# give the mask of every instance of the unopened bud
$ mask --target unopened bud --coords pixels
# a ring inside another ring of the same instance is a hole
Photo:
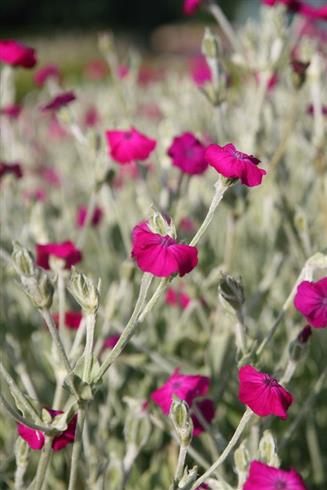
[[[172,237],[172,238],[176,238],[176,230],[172,220],[169,223],[158,211],[154,210],[153,211],[152,215],[149,221],[149,226],[151,230],[152,231],[161,235],[164,236],[168,235]]]
[[[37,308],[44,309],[49,309],[52,304],[54,289],[52,284],[47,273],[40,268],[36,268],[32,277],[26,276],[21,276],[21,282],[26,293]]]
[[[303,62],[299,60],[294,59],[291,63],[292,73],[292,82],[295,89],[300,89],[305,82],[306,80],[306,73],[308,68],[310,64],[310,62]]]
[[[271,466],[279,467],[279,460],[278,456],[276,452],[276,444],[271,432],[269,430],[265,430],[261,439],[259,443],[259,448],[260,460]]]
[[[13,246],[12,258],[18,270],[22,275],[30,277],[34,275],[34,263],[33,258],[31,254],[28,250],[24,248],[18,243],[14,241]]]
[[[297,361],[301,359],[306,355],[307,351],[307,343],[312,333],[312,329],[308,324],[307,326],[303,328],[296,338],[289,345],[289,353],[290,357],[293,361]]]
[[[219,42],[217,36],[214,35],[208,26],[205,30],[202,42],[201,49],[203,55],[207,58],[211,58],[218,59],[219,54],[220,50]]]
[[[218,289],[220,294],[222,298],[230,304],[234,310],[239,311],[242,307],[245,301],[244,291],[241,279],[237,279],[227,274],[222,274],[219,284]]]
[[[181,445],[186,447],[190,445],[192,438],[193,427],[193,423],[189,413],[189,409],[188,405],[185,401],[177,399],[173,400],[170,410],[169,415],[175,430],[179,438]]]
[[[86,313],[94,313],[97,311],[99,304],[99,298],[100,280],[96,286],[92,280],[84,274],[78,272],[73,268],[70,280],[70,285],[69,290],[75,299]]]

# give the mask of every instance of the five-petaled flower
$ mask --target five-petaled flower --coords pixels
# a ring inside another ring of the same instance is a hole
[[[191,246],[184,244],[180,244],[170,236],[152,232],[149,226],[146,222],[142,222],[134,227],[132,234],[132,256],[135,260],[139,268],[144,272],[148,272],[158,277],[167,277],[173,274],[178,274],[183,276],[193,270],[198,262],[198,251],[196,247]]]
[[[236,149],[234,145],[230,143],[222,147],[216,144],[210,145],[205,152],[205,157],[209,164],[216,169],[218,173],[229,179],[240,179],[241,183],[251,187],[256,186],[261,184],[263,176],[266,174],[266,171],[258,167],[260,160],[253,156],[242,152]]]
[[[83,228],[85,225],[87,217],[87,207],[81,205],[78,209],[76,217],[76,223],[79,228]],[[93,227],[96,227],[101,221],[103,216],[103,212],[101,208],[95,206],[90,223]]]
[[[78,311],[66,311],[65,314],[64,319],[64,323],[65,327],[71,330],[77,330],[80,326],[82,318],[82,313]],[[59,323],[59,313],[54,313],[53,312],[52,317],[57,327],[58,327]]]
[[[76,100],[76,97],[73,91],[67,91],[62,93],[61,93],[52,98],[49,102],[41,107],[41,111],[43,112],[56,111],[68,105],[75,100]]]
[[[47,80],[52,79],[56,81],[56,82],[60,82],[61,76],[58,66],[54,64],[49,64],[42,67],[41,67],[35,72],[34,76],[34,80],[35,84],[39,87],[43,87],[47,81]]]
[[[17,423],[17,430],[20,437],[25,440],[31,449],[36,450],[40,450],[43,448],[45,440],[45,436],[42,431],[33,429],[24,425],[25,424]],[[72,417],[72,418],[68,424],[67,429],[60,434],[54,437],[52,444],[52,451],[58,451],[64,448],[69,444],[74,442],[77,419],[77,414]],[[53,418],[58,415],[65,412],[46,408],[46,409]]]
[[[116,161],[121,164],[125,164],[139,160],[146,160],[154,149],[156,145],[156,141],[150,138],[133,128],[127,131],[121,130],[110,130],[105,133],[110,156]]]
[[[18,66],[26,68],[33,68],[37,61],[35,50],[32,48],[14,40],[0,40],[0,62],[14,66]]]
[[[205,147],[191,132],[185,132],[179,136],[175,137],[167,153],[172,158],[173,166],[177,167],[184,173],[191,175],[203,174],[208,169],[208,162],[204,159],[205,151]]]
[[[282,470],[268,465],[262,462],[256,460],[251,462],[248,477],[243,487],[243,490],[306,490],[306,486],[300,475],[293,469],[289,471]]]
[[[82,259],[82,255],[80,250],[76,248],[72,241],[65,241],[59,243],[37,244],[36,247],[36,261],[37,265],[45,269],[49,270],[50,266],[49,262],[51,257],[55,257],[64,261],[64,265],[67,270],[73,265],[81,261]]]
[[[274,415],[287,420],[287,410],[293,401],[292,395],[284,388],[279,384],[277,380],[268,374],[260,372],[250,365],[245,365],[239,369],[239,379],[240,383],[239,392],[239,398],[241,402],[245,404],[258,416],[265,416]]]
[[[155,404],[159,406],[164,414],[168,416],[174,395],[187,402],[191,410],[191,414],[193,422],[193,435],[198,436],[203,430],[201,423],[192,411],[192,406],[194,409],[195,403],[198,410],[209,424],[214,417],[215,412],[212,400],[206,399],[196,400],[199,398],[205,396],[208,391],[210,381],[208,377],[199,375],[187,375],[181,374],[178,367],[166,381],[163,386],[152,392],[151,397]]]
[[[313,327],[318,328],[323,328],[327,327],[327,276],[315,282],[304,281],[299,284],[294,300],[294,304],[297,310],[304,315],[309,324]]]

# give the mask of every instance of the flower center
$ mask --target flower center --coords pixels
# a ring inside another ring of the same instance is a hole
[[[167,235],[167,236],[162,237],[161,242],[161,246],[166,248],[171,245],[171,241],[172,241],[171,237]]]
[[[239,151],[236,150],[232,153],[234,157],[240,160],[242,160],[246,158],[246,155],[243,153]]]
[[[269,387],[277,386],[278,385],[278,381],[274,378],[267,374],[266,374],[264,379],[264,383]],[[283,488],[282,486],[281,488]]]
[[[131,132],[129,131],[130,132],[126,132],[124,135],[124,139],[128,140],[132,139],[133,136]]]
[[[181,382],[177,381],[174,381],[172,384],[172,388],[175,390],[179,389],[181,386]]]

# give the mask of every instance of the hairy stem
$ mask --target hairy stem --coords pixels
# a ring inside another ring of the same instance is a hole
[[[33,490],[41,490],[45,488],[46,481],[46,477],[47,469],[49,465],[51,457],[51,452],[52,438],[46,436],[44,446],[43,446],[37,469],[34,486],[32,486]]]
[[[86,325],[86,341],[84,353],[84,360],[83,381],[89,383],[90,381],[92,366],[93,349],[94,335],[95,325],[96,319],[95,314],[88,314],[85,319]]]

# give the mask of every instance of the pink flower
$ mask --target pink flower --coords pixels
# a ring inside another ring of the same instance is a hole
[[[179,289],[170,287],[171,288],[168,288],[166,293],[165,300],[166,303],[172,306],[178,306],[183,309],[186,309],[191,301],[189,296],[185,293],[183,292],[181,286]]]
[[[35,84],[39,87],[43,87],[47,80],[52,78],[58,82],[60,81],[61,77],[61,75],[58,66],[54,64],[49,64],[47,65],[42,67],[37,70],[34,75],[34,80]]]
[[[185,233],[191,233],[195,231],[195,224],[192,219],[191,219],[187,217],[183,217],[180,222],[179,225],[180,230],[184,232]]]
[[[105,135],[107,140],[109,153],[114,160],[121,164],[129,163],[135,160],[146,160],[154,149],[156,145],[156,141],[139,132],[135,128],[131,128],[131,130],[126,131],[112,130],[106,131]]]
[[[210,399],[204,399],[200,401],[194,401],[193,406],[196,405],[201,414],[209,425],[214,418],[215,414],[215,409],[213,401]],[[192,406],[191,408],[191,415],[193,423],[193,436],[196,437],[198,436],[205,430],[201,423],[195,414],[192,414]]]
[[[203,3],[203,0],[184,0],[183,9],[183,11],[184,15],[191,16],[195,14],[198,10],[200,7],[201,3]]]
[[[205,153],[205,147],[191,132],[187,132],[174,138],[173,142],[169,148],[167,153],[173,159],[173,166],[177,167],[184,173],[191,175],[198,175],[203,173],[207,170],[208,164],[204,157]]]
[[[65,326],[69,329],[73,330],[77,330],[80,326],[81,320],[82,320],[82,316],[81,312],[77,311],[69,311],[65,312]],[[59,313],[54,313],[53,312],[52,317],[57,327],[58,327],[59,323]]]
[[[153,392],[152,391],[151,398],[155,404],[159,406],[164,414],[168,416],[173,399],[173,395],[175,395],[180,399],[186,401],[191,408],[194,399],[206,395],[209,388],[209,377],[198,375],[186,375],[180,374],[178,367],[166,381],[165,384]]]
[[[306,490],[305,484],[300,475],[294,470],[286,471],[270,466],[259,461],[252,461],[250,465],[250,469],[248,477],[243,487],[243,490],[278,490],[276,489],[285,490]]]
[[[59,175],[55,168],[51,167],[45,167],[42,171],[42,177],[47,183],[48,184],[53,187],[60,187],[61,183],[61,180]]]
[[[73,91],[66,91],[68,92],[64,92],[57,95],[53,98],[46,104],[41,107],[41,111],[44,112],[52,111],[56,111],[66,106],[75,100],[76,100],[76,97]]]
[[[37,265],[45,269],[50,270],[49,260],[51,256],[61,259],[65,262],[65,269],[69,269],[73,265],[81,261],[82,257],[81,251],[75,247],[75,245],[70,241],[67,241],[58,243],[38,244],[36,246],[36,261]]]
[[[127,65],[123,65],[123,64],[118,66],[118,78],[122,80],[123,79],[128,75],[129,71],[129,67]]]
[[[26,441],[31,449],[36,450],[42,450],[45,440],[45,436],[43,432],[28,427],[18,422],[17,426],[17,430],[20,437]],[[52,446],[53,451],[58,451],[64,448],[70,443],[74,442],[77,419],[77,415],[75,415],[70,421],[65,431],[58,435],[53,439]],[[53,418],[57,415],[65,413],[59,410],[46,409],[50,414]]]
[[[85,113],[84,115],[83,122],[86,127],[90,127],[90,128],[94,127],[99,123],[100,119],[100,117],[96,107],[90,107]]]
[[[275,88],[279,81],[279,77],[275,72],[274,75],[273,73],[269,79],[268,78],[267,87],[268,91],[272,91]],[[260,80],[260,74],[258,71],[255,75],[256,82],[259,86]]]
[[[292,395],[279,384],[276,379],[266,373],[262,373],[250,365],[246,365],[240,368],[239,373],[240,386],[239,391],[239,398],[241,402],[245,404],[257,415],[262,416],[275,415],[283,419],[287,419],[287,410],[293,401]]]
[[[303,315],[304,315],[309,324],[313,327],[319,328],[323,328],[327,327],[327,277],[325,277],[315,282],[304,281],[299,284],[294,300],[294,304],[297,310]]]
[[[111,335],[104,340],[103,344],[103,348],[106,349],[113,349],[113,348],[116,344],[118,341],[120,337],[120,335]]]
[[[6,106],[2,108],[1,107],[0,114],[6,116],[11,119],[17,119],[19,116],[22,110],[22,108],[20,105],[16,104],[10,104]]]
[[[233,144],[228,144],[222,147],[214,144],[208,147],[205,154],[205,157],[209,164],[215,168],[217,172],[229,179],[240,179],[242,184],[250,187],[260,185],[262,181],[262,177],[266,174],[266,171],[258,167],[260,160],[251,155],[243,153],[237,150]]]
[[[36,58],[36,53],[34,49],[21,43],[14,40],[0,40],[0,61],[7,64],[14,66],[20,66],[26,68],[33,68],[37,61]]]
[[[182,276],[194,269],[198,262],[198,252],[196,247],[178,243],[168,235],[164,236],[151,231],[147,223],[141,223],[134,227],[132,234],[132,256],[141,270],[145,272],[149,272],[158,277],[166,277],[177,273]]]
[[[50,119],[48,127],[48,133],[50,138],[52,139],[61,140],[68,137],[69,135],[68,131],[67,131],[63,125],[61,125],[54,113],[52,113],[52,117]]]
[[[89,79],[94,80],[100,80],[104,78],[108,75],[108,67],[105,61],[101,59],[94,59],[96,60],[92,60],[86,65],[85,72],[86,75]]]
[[[206,82],[210,82],[212,79],[212,74],[209,66],[204,56],[197,56],[190,62],[190,67],[191,75],[192,79],[197,86],[202,87]]]
[[[13,175],[18,179],[22,178],[23,174],[20,163],[10,163],[0,162],[0,182],[4,176],[8,174],[12,174]]]
[[[87,215],[87,207],[83,206],[79,207],[79,208],[77,212],[76,219],[76,223],[79,228],[85,227],[84,226],[86,221]],[[91,221],[91,225],[95,227],[101,222],[103,216],[103,212],[101,208],[97,207],[94,210]]]

